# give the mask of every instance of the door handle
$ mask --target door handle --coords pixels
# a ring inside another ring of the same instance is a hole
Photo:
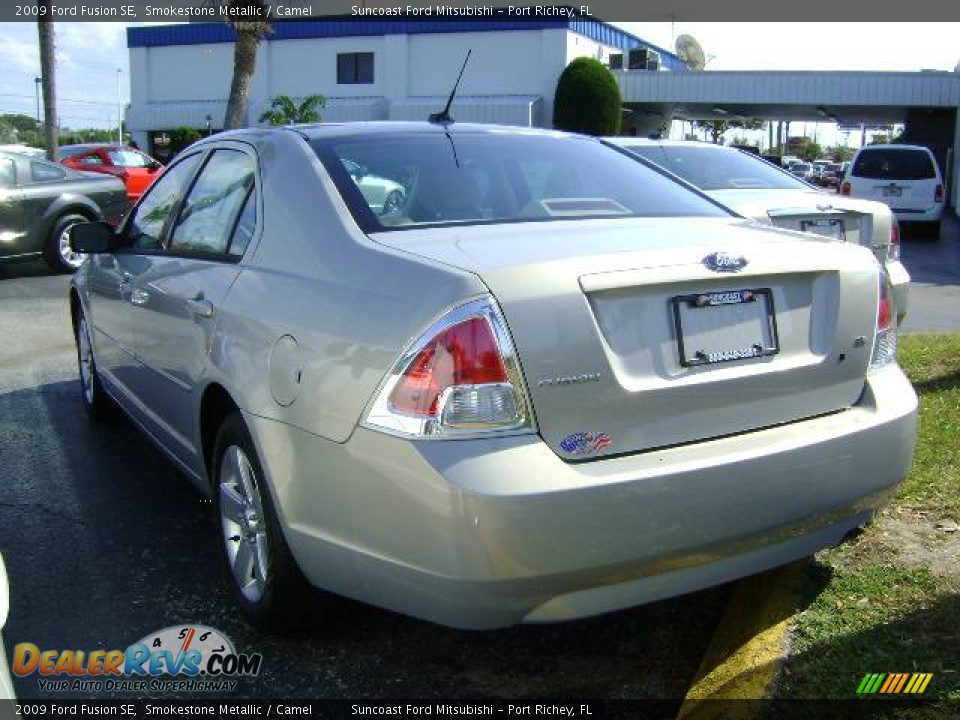
[[[205,299],[202,294],[198,294],[195,298],[188,300],[187,304],[190,311],[195,317],[204,318],[211,318],[214,314],[214,307],[213,303]]]

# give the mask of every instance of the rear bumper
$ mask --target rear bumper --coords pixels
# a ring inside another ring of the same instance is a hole
[[[309,580],[318,586],[397,611],[459,628],[493,628],[525,621],[549,621],[583,617],[693,591],[789,562],[839,541],[883,505],[910,468],[916,433],[916,395],[899,368],[891,367],[870,377],[858,406],[832,415],[759,431],[674,448],[578,464],[563,463],[536,435],[487,440],[413,442],[358,428],[346,444],[333,443],[266,419],[247,417],[261,453],[292,552]]]
[[[935,222],[941,219],[944,207],[943,203],[937,203],[932,206],[927,208],[903,209],[891,208],[892,212],[901,223],[906,222]]]

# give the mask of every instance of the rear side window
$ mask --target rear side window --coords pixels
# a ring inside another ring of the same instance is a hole
[[[66,175],[65,171],[61,168],[55,165],[46,162],[32,161],[30,165],[32,180],[36,182],[47,182],[65,179]]]
[[[100,166],[104,164],[103,159],[98,155],[92,154],[77,158],[76,162],[82,166]]]
[[[936,171],[930,155],[925,150],[913,149],[870,148],[862,151],[858,156],[851,173],[857,177],[872,179],[921,180],[936,178]]]
[[[16,183],[16,174],[14,162],[12,160],[4,158],[0,158],[0,187],[13,187]]]
[[[240,151],[221,149],[213,152],[210,158],[201,171],[184,204],[170,242],[170,251],[226,254],[229,241],[254,181],[255,163],[252,157]]]

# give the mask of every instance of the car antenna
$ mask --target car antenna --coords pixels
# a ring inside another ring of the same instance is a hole
[[[428,122],[440,124],[448,124],[454,122],[454,118],[450,115],[449,111],[456,94],[458,87],[468,61],[473,50],[469,48],[455,84],[451,92],[444,108],[441,112],[430,114]]]

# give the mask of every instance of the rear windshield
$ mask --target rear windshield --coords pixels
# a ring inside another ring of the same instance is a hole
[[[703,190],[748,189],[809,189],[809,187],[781,169],[757,157],[732,148],[721,149],[716,147],[657,145],[624,145],[625,148],[663,167]]]
[[[426,226],[622,217],[691,216],[728,216],[722,208],[659,172],[595,140],[579,137],[514,132],[453,132],[448,135],[438,128],[434,133],[382,133],[315,139],[311,143],[360,226],[368,232]]]
[[[867,148],[859,154],[851,172],[854,176],[871,179],[887,179],[910,180],[936,179],[936,174],[934,165],[930,156],[926,151],[917,149]]]

